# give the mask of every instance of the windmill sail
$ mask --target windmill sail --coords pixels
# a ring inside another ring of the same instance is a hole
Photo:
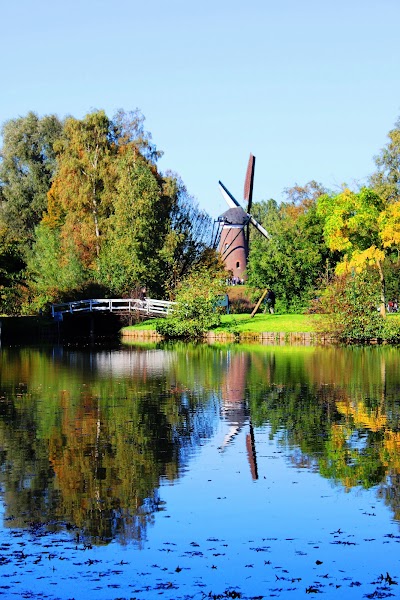
[[[236,200],[228,190],[223,184],[220,180],[219,182],[220,190],[222,195],[226,201],[229,207],[232,208],[240,207],[240,203]]]
[[[246,212],[250,214],[251,213],[253,190],[254,175],[255,163],[255,157],[250,153],[246,174],[244,186],[244,199],[247,207]]]
[[[247,206],[246,211],[249,214],[251,214],[252,203],[253,189],[254,176],[255,164],[255,157],[250,153],[249,159],[247,167],[245,180],[244,187],[244,200]],[[249,245],[250,229],[250,223],[248,223],[246,230],[246,240]]]
[[[249,214],[250,221],[256,228],[259,232],[263,234],[267,239],[271,239],[271,237],[270,235],[255,218],[250,215]]]

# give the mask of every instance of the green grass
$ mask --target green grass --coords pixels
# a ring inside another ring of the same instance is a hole
[[[313,332],[315,329],[316,315],[286,314],[276,314],[272,315],[268,314],[257,314],[252,318],[246,314],[238,314],[236,315],[222,315],[222,324],[214,331],[227,332],[231,331],[260,333],[265,332],[282,332],[286,333],[307,332]]]
[[[150,319],[145,321],[144,321],[134,325],[122,327],[121,332],[134,330],[147,331],[155,331],[156,329],[156,324],[158,320],[159,319]]]
[[[257,333],[268,332],[281,332],[286,333],[309,332],[315,331],[316,315],[284,314],[276,314],[272,315],[268,314],[257,314],[251,319],[249,314],[236,314],[234,315],[222,315],[221,319],[222,321],[221,326],[215,329],[216,332],[253,332]],[[122,331],[137,330],[155,330],[156,326],[156,320],[152,319],[132,326],[124,327]]]

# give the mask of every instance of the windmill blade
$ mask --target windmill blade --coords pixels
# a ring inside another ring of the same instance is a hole
[[[248,459],[251,473],[253,480],[257,480],[259,476],[258,473],[257,459],[256,450],[255,439],[253,425],[250,419],[250,433],[246,437],[246,447],[248,455]]]
[[[255,218],[250,215],[249,216],[250,222],[255,226],[260,233],[262,233],[268,240],[272,239],[270,235]]]
[[[212,248],[216,249],[218,248],[221,236],[221,223],[218,221],[214,221],[212,237]],[[215,237],[214,234],[214,229],[215,231]]]
[[[220,191],[225,200],[230,208],[232,208],[241,207],[240,203],[236,200],[228,190],[222,183],[220,180],[219,183]]]
[[[249,159],[246,172],[244,187],[244,200],[246,204],[247,208],[246,210],[248,214],[251,212],[253,191],[254,174],[255,164],[255,157],[250,153]],[[246,239],[248,246],[250,239],[250,223],[248,223],[246,229]]]
[[[255,157],[250,153],[249,159],[247,167],[245,180],[244,187],[244,200],[247,204],[245,205],[247,206],[246,213],[251,213],[252,202],[253,190],[254,177],[255,163]]]

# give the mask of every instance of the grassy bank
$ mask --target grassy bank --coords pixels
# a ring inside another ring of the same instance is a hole
[[[216,333],[312,333],[316,332],[319,315],[311,314],[275,314],[273,315],[260,313],[251,318],[249,314],[221,315],[221,325],[212,331]],[[130,330],[135,331],[155,331],[157,320],[154,318],[132,326],[124,327],[120,332],[128,334]],[[389,314],[386,318],[400,320],[400,314]]]
[[[236,332],[243,333],[247,332],[252,333],[274,332],[279,333],[314,332],[317,318],[318,319],[317,315],[284,314],[280,315],[258,314],[252,319],[249,314],[238,314],[234,315],[222,315],[222,321],[221,326],[213,330],[218,333],[228,332]],[[134,325],[122,328],[122,333],[132,331],[142,330],[147,331],[155,331],[157,320],[153,319]]]

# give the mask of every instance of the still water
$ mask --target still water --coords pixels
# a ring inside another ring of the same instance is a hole
[[[175,344],[126,346],[115,349],[3,348],[0,352],[0,490],[1,494],[0,565],[0,597],[81,599],[226,598],[291,598],[320,593],[326,598],[383,598],[399,595],[400,569],[400,350],[387,347],[349,348],[273,346],[216,346]]]

